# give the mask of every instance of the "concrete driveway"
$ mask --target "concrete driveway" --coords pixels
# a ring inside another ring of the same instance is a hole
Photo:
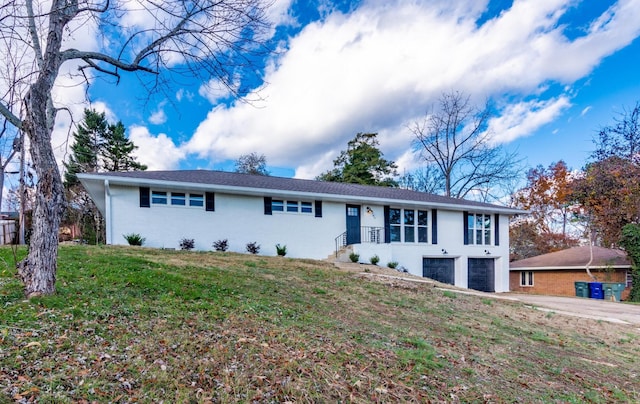
[[[640,305],[627,304],[596,299],[573,297],[565,297],[511,293],[488,293],[466,289],[435,286],[439,289],[452,291],[456,293],[477,295],[499,299],[518,301],[541,310],[560,314],[630,325],[640,327]],[[436,284],[433,280],[405,275],[395,275],[361,272],[361,276],[374,276],[412,282]],[[359,265],[355,270],[360,270]]]
[[[564,297],[509,293],[505,294],[493,294],[498,298],[505,298],[517,300],[545,311],[552,311],[556,313],[624,324],[630,324],[640,326],[640,305],[625,304],[595,299],[572,297]]]

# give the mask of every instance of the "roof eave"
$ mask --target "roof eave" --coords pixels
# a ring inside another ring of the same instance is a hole
[[[272,196],[281,197],[294,196],[298,198],[303,195],[311,199],[344,202],[367,202],[373,204],[393,205],[398,204],[430,207],[458,211],[470,210],[483,213],[487,212],[509,215],[528,214],[527,211],[512,208],[496,206],[480,206],[461,204],[450,204],[438,202],[420,201],[386,198],[379,198],[353,195],[282,190],[267,188],[234,186],[230,185],[210,184],[195,182],[147,179],[143,178],[135,178],[86,173],[79,173],[78,177],[85,187],[85,183],[94,182],[102,183],[106,180],[112,185],[139,186],[152,186],[179,189],[187,189],[207,191],[213,189],[217,192],[227,192],[237,194],[255,196]]]

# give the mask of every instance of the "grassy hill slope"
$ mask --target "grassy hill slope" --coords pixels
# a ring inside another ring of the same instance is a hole
[[[381,281],[338,270],[325,262],[225,253],[202,253],[115,247],[62,246],[59,253],[58,294],[25,302],[15,273],[12,249],[0,248],[0,360],[0,402],[26,401],[51,402],[383,402],[413,401],[482,402],[640,402],[640,329],[540,312],[519,304],[439,290],[430,285]]]

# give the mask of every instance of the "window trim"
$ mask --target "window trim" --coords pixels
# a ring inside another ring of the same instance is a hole
[[[494,221],[491,214],[483,213],[478,213],[464,212],[464,226],[465,230],[464,237],[464,244],[468,245],[489,246],[493,245],[495,235],[491,232],[494,228]],[[488,226],[481,226],[486,223],[488,219]],[[480,226],[478,226],[479,222],[481,218]],[[478,242],[478,237],[480,238],[480,242]]]
[[[168,194],[168,192],[166,191],[151,190],[151,203],[152,205],[161,206],[167,206],[169,201]],[[160,202],[163,200],[165,202]]]
[[[298,200],[290,199],[275,199],[269,198],[269,203],[266,197],[265,200],[265,215],[268,210],[271,214],[278,213],[276,214],[313,215],[316,217],[321,217],[321,208],[318,216],[318,201]]]
[[[188,193],[184,192],[173,192],[173,190],[170,194],[170,201],[172,206],[187,206],[187,197]]]
[[[188,196],[188,206],[191,207],[204,207],[204,194],[200,193],[189,193]]]
[[[388,238],[385,234],[385,242],[390,243],[417,244],[429,244],[429,230],[430,232],[429,220],[430,210],[424,209],[401,208],[395,207],[385,207],[385,233],[388,233]],[[398,221],[391,221],[391,213],[399,210]],[[427,220],[425,225],[419,224],[420,211],[425,213],[423,217]],[[413,234],[413,241],[406,241],[407,230]],[[424,229],[425,241],[420,241],[420,229]],[[400,240],[394,240],[393,237],[394,229],[399,236]],[[410,217],[406,212],[412,212],[412,223],[406,223]]]
[[[534,281],[534,271],[520,271],[520,286],[523,287],[533,287],[535,286]]]
[[[192,192],[179,190],[179,191],[172,190],[150,189],[149,192],[149,200],[150,206],[161,207],[169,207],[193,209],[214,210],[212,209],[208,209],[208,197],[215,195],[211,192],[204,192],[196,191]]]

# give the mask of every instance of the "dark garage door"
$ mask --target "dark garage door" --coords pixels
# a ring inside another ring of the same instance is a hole
[[[423,258],[423,276],[430,278],[443,283],[454,284],[454,273],[455,269],[454,258]]]
[[[494,266],[495,262],[494,259],[476,258],[469,258],[468,263],[468,288],[471,289],[487,292],[495,292],[495,274]]]

